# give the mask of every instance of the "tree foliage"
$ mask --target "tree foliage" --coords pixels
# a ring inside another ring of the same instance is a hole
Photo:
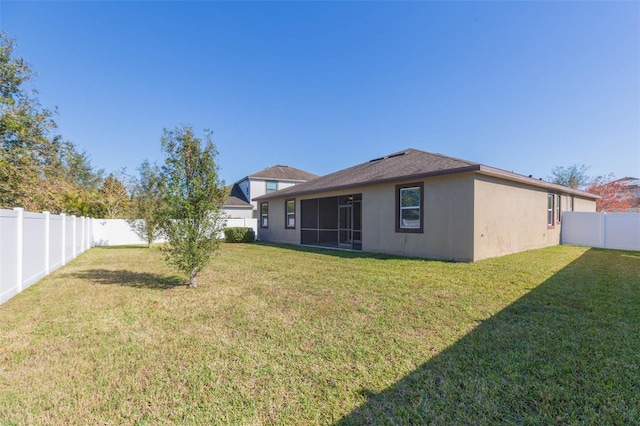
[[[160,168],[155,164],[151,164],[146,160],[139,166],[139,176],[134,184],[131,203],[131,215],[133,219],[129,219],[128,222],[133,231],[142,239],[147,242],[149,248],[151,248],[154,241],[162,235],[161,225],[163,214],[164,183],[160,172]]]
[[[54,134],[57,128],[52,111],[41,106],[37,97],[37,91],[28,86],[33,74],[29,65],[23,58],[14,56],[15,43],[6,33],[0,32],[0,208],[22,207],[29,210],[48,210],[52,212],[66,212],[70,214],[87,214],[96,213],[96,198],[100,197],[96,191],[101,180],[101,172],[94,172],[86,153],[79,153],[73,144],[62,139],[60,135]]]
[[[588,166],[575,164],[567,167],[558,166],[552,169],[551,175],[548,180],[553,183],[569,187],[575,189],[584,189],[589,185],[590,179],[587,174]]]
[[[595,195],[599,195],[601,199],[596,200],[596,211],[601,212],[624,212],[633,205],[632,201],[628,194],[628,189],[623,183],[615,180],[615,174],[610,174],[606,176],[599,176],[593,180],[587,191]]]
[[[167,261],[189,277],[189,287],[197,286],[197,274],[210,261],[212,256],[219,247],[220,241],[218,237],[223,225],[223,216],[222,207],[228,195],[228,191],[218,175],[218,166],[216,162],[217,151],[212,141],[212,132],[204,130],[204,141],[197,137],[191,127],[184,125],[173,130],[165,129],[161,140],[162,148],[166,156],[165,162],[162,168],[162,176],[165,184],[163,229],[168,242],[165,251]]]
[[[102,193],[101,202],[104,207],[106,214],[106,218],[112,219],[125,217],[129,211],[130,205],[130,198],[128,189],[120,179],[112,173],[110,173],[105,180],[102,186],[101,193]]]

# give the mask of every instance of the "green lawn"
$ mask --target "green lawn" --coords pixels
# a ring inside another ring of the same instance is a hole
[[[225,244],[208,269],[199,276],[199,289],[186,289],[183,279],[163,264],[159,250],[139,247],[94,248],[0,307],[0,424],[342,424],[640,424],[640,253],[561,246],[472,263],[451,263],[282,246]]]

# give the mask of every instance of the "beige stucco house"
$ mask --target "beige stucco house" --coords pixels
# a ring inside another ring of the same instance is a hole
[[[595,211],[596,195],[468,161],[412,149],[408,149],[290,187],[252,198],[258,205],[258,237],[261,241],[330,247],[424,258],[471,261],[559,244],[563,211]]]
[[[243,178],[228,187],[230,194],[223,208],[229,218],[249,219],[257,217],[257,203],[250,200],[256,197],[299,184],[318,177],[317,175],[292,167],[284,165],[275,165],[254,173]]]

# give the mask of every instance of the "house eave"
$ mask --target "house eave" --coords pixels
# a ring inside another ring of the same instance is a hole
[[[496,177],[507,180],[526,184],[532,186],[578,196],[595,200],[601,198],[600,196],[584,191],[545,181],[521,175],[503,170],[488,166],[481,165],[477,173],[489,176]]]

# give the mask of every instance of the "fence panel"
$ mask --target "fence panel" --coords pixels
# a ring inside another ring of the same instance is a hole
[[[74,258],[74,222],[75,216],[65,216],[64,220],[65,224],[65,235],[64,240],[65,244],[64,253],[65,264]]]
[[[46,261],[47,253],[47,248],[45,244],[46,234],[46,218],[44,214],[27,212],[23,212],[22,270],[23,290],[46,275],[47,265]]]
[[[633,250],[640,251],[640,214],[620,213],[608,213],[605,217],[605,248],[615,248],[625,250]]]
[[[138,237],[138,236],[131,228],[127,221],[123,219],[94,219],[92,228],[93,236],[93,244],[96,246],[111,246],[124,245],[145,244],[146,242]],[[162,240],[157,240],[157,242],[164,241]]]
[[[91,245],[90,234],[91,219],[85,218],[68,217],[64,215],[52,215],[47,212],[41,213],[24,212],[20,207],[12,210],[0,209],[0,304],[5,302],[40,279],[86,250]]]
[[[19,292],[18,279],[18,256],[16,248],[18,243],[18,231],[17,227],[18,211],[0,209],[0,303],[4,303]]]
[[[571,244],[583,246],[602,248],[640,251],[640,214],[636,213],[571,212],[563,212],[561,244]]]
[[[130,227],[127,221],[123,219],[93,219],[91,229],[93,237],[93,246],[111,246],[124,245],[145,244],[146,242],[138,237]],[[226,219],[225,227],[251,227],[257,235],[257,218],[248,218],[246,219]],[[164,242],[164,239],[159,239],[154,242]],[[224,239],[224,234],[220,233],[219,237]]]
[[[63,241],[64,234],[63,227],[64,216],[58,215],[50,215],[49,236],[49,272],[53,271],[63,265],[64,252]]]
[[[74,217],[75,224],[75,228],[76,232],[75,233],[74,250],[74,254],[78,254],[83,252],[84,246],[83,248],[84,226],[84,217]]]

